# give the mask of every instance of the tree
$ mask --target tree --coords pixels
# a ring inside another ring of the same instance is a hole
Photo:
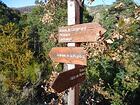
[[[139,44],[137,41],[139,38],[138,34],[140,34],[139,25],[140,20],[136,18],[138,14],[135,14],[135,12],[139,7],[135,5],[135,3],[131,0],[117,0],[113,5],[102,13],[101,19],[100,23],[107,29],[107,31],[104,35],[103,38],[96,43],[92,43],[86,44],[89,46],[85,46],[88,52],[90,52],[88,63],[87,76],[88,79],[86,80],[81,93],[82,95],[87,91],[91,94],[89,95],[90,96],[86,95],[80,100],[85,99],[87,103],[80,103],[84,105],[90,102],[96,105],[100,104],[109,105],[139,105],[139,99],[138,101],[139,95],[140,85],[139,80],[140,76],[139,69],[140,69],[139,62],[140,62],[139,55],[140,57],[138,48]]]
[[[26,26],[23,30],[19,30],[15,24],[13,23],[9,23],[5,25],[0,25],[0,67],[1,65],[0,72],[0,76],[1,74],[4,78],[2,81],[2,91],[4,91],[8,94],[6,95],[10,95],[11,98],[14,98],[15,96],[15,94],[19,94],[21,93],[22,87],[25,82],[27,82],[28,75],[31,75],[26,73],[29,69],[26,68],[30,65],[30,61],[32,58],[32,53],[28,48],[28,37],[29,39],[28,33],[28,29]],[[17,97],[18,100],[19,95]]]
[[[0,24],[2,24],[3,25],[8,23],[9,22],[18,23],[20,19],[20,15],[19,11],[15,10],[13,10],[8,7],[1,1],[0,2]]]

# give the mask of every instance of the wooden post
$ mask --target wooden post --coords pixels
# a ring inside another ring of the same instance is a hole
[[[68,9],[68,25],[70,25],[79,24],[80,22],[80,7],[77,1],[75,0],[69,0],[67,1]],[[79,92],[80,88],[79,90],[79,85],[77,85],[73,88],[70,88],[68,94],[68,105],[79,105]],[[69,64],[67,66],[69,71],[70,70],[75,68],[75,65],[73,64]],[[77,45],[74,43],[68,43],[67,46],[70,47],[74,47]]]

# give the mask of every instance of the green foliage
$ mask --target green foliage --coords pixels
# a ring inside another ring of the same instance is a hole
[[[34,83],[37,76],[35,75],[33,71],[28,73],[29,76],[25,76],[25,72],[28,67],[28,71],[33,70],[29,67],[32,56],[33,58],[32,53],[28,48],[29,31],[28,27],[24,27],[22,30],[18,28],[16,24],[12,23],[9,23],[5,25],[0,25],[0,68],[1,66],[0,71],[1,78],[0,76],[1,86],[1,97],[3,98],[2,105],[7,105],[9,104],[14,105],[16,104],[18,99],[20,99],[21,96],[20,95],[22,91],[23,85],[28,81],[32,81],[30,82]]]
[[[17,10],[13,10],[8,7],[1,1],[0,2],[0,24],[2,24],[3,25],[9,23],[7,22],[11,22],[18,23],[18,22],[20,19],[20,15],[18,11]]]
[[[136,18],[140,15],[135,13],[136,10],[140,8],[131,0],[117,0],[111,7],[106,10],[103,10],[102,13],[101,17],[100,22],[105,29],[107,29],[107,31],[104,36],[104,38],[102,41],[106,43],[106,45],[107,49],[103,52],[98,52],[95,56],[94,53],[95,53],[97,49],[93,48],[94,49],[90,51],[91,55],[93,52],[93,54],[88,61],[87,76],[87,80],[85,81],[85,85],[83,85],[83,87],[82,92],[86,92],[88,87],[90,92],[94,92],[91,94],[84,100],[89,101],[89,98],[91,98],[95,101],[92,104],[98,105],[99,104],[104,103],[104,105],[139,105],[140,101],[139,100],[139,95],[140,85],[139,81],[140,75],[140,69],[139,60],[140,52],[138,47],[140,44],[138,43],[140,33],[139,26],[140,28],[140,21]],[[99,94],[95,97],[92,96],[97,92]],[[109,103],[105,103],[104,101],[109,101]],[[98,103],[96,101],[98,97]],[[99,48],[101,47],[100,45]],[[105,98],[100,98],[103,97]]]
[[[46,101],[47,96],[51,92],[40,92],[42,88],[41,86],[45,81],[49,79],[49,74],[54,70],[58,71],[62,71],[62,66],[57,63],[52,63],[48,56],[48,54],[52,47],[59,46],[57,37],[58,31],[58,27],[65,26],[67,22],[66,0],[51,0],[45,5],[42,1],[41,4],[36,0],[36,3],[40,5],[34,7],[31,13],[25,14],[20,15],[18,12],[7,7],[4,3],[0,2],[0,21],[0,104],[5,105],[25,105],[32,104],[39,105],[40,103],[44,104],[44,100]],[[107,30],[104,36],[104,40],[98,42],[105,45],[106,50],[102,52],[94,48],[89,52],[93,54],[89,59],[86,73],[87,75],[87,79],[83,85],[81,91],[81,95],[80,97],[81,101],[80,105],[86,105],[93,104],[97,105],[101,104],[106,105],[138,105],[139,103],[140,85],[139,81],[140,77],[140,57],[139,44],[140,26],[139,15],[135,13],[137,7],[132,0],[117,0],[112,6],[102,12],[102,17],[100,22]],[[84,14],[83,18],[84,22],[88,22],[92,20],[88,13],[84,9]],[[111,40],[112,42],[108,44],[107,40]],[[61,44],[61,46],[65,46],[65,44]]]
[[[2,62],[7,65],[8,68],[10,69],[8,65],[11,65],[11,69],[13,69],[13,67],[17,69],[21,69],[21,70],[25,68],[31,58],[32,55],[31,54],[30,50],[28,50],[28,29],[26,28],[23,30],[19,30],[21,31],[20,33],[15,24],[9,23],[4,26],[0,26],[1,28],[0,36],[1,38],[1,47],[0,45],[1,49],[0,51],[1,59],[0,57],[1,62]],[[3,66],[5,67],[4,64]]]

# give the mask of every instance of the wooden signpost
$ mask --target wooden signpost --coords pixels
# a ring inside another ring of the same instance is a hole
[[[102,34],[103,34],[107,31],[103,28],[102,28],[100,24],[96,23],[89,23],[79,24],[80,22],[80,5],[77,3],[82,1],[83,0],[67,0],[68,8],[68,26],[62,27],[59,28],[59,30],[58,41],[61,43],[68,43],[67,45],[68,47],[53,47],[49,54],[50,57],[54,62],[63,63],[67,64],[67,68],[64,72],[60,73],[54,82],[52,86],[57,92],[61,92],[69,88],[68,97],[68,101],[67,99],[68,105],[79,105],[79,87],[78,83],[81,83],[85,78],[85,72],[84,67],[77,67],[75,69],[75,64],[82,65],[87,65],[87,54],[83,47],[75,47],[75,42],[93,42],[98,41],[98,40]],[[71,88],[69,87],[72,87],[75,86],[75,88]]]
[[[52,49],[49,54],[50,58],[55,62],[61,63],[72,64],[87,65],[87,59],[86,52],[83,47],[56,47],[52,48]]]
[[[70,25],[79,24],[80,22],[80,7],[77,1],[82,1],[80,0],[67,0],[67,6],[68,10],[67,8],[68,18],[68,23],[66,24]],[[70,88],[67,97],[68,95],[67,99],[68,99],[67,101],[68,105],[79,105],[79,93],[80,89],[78,83],[74,88]],[[64,71],[70,70],[75,68],[75,64],[65,64],[64,67],[65,67]],[[67,46],[70,47],[74,47],[76,46],[75,43],[67,43]]]
[[[96,41],[101,37],[99,36],[103,34],[107,31],[103,28],[102,28],[100,24],[96,23],[83,23],[85,24],[80,24],[68,26],[63,27],[59,28],[59,32],[58,37],[59,35],[58,41],[61,42],[92,42]]]
[[[72,70],[65,71],[59,74],[55,81],[54,82],[52,86],[53,89],[60,93],[61,92],[62,92],[67,89],[69,89],[69,88],[74,86],[79,83],[80,83],[85,80],[85,66],[81,66],[77,67],[74,69],[70,69]]]

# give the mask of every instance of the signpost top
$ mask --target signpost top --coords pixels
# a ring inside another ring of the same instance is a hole
[[[96,23],[86,23],[82,24],[79,24],[73,25],[62,27],[59,28],[59,39],[58,37],[59,42],[92,42],[96,41],[101,37],[99,36],[103,34],[107,31],[103,28],[102,28],[100,24]]]

